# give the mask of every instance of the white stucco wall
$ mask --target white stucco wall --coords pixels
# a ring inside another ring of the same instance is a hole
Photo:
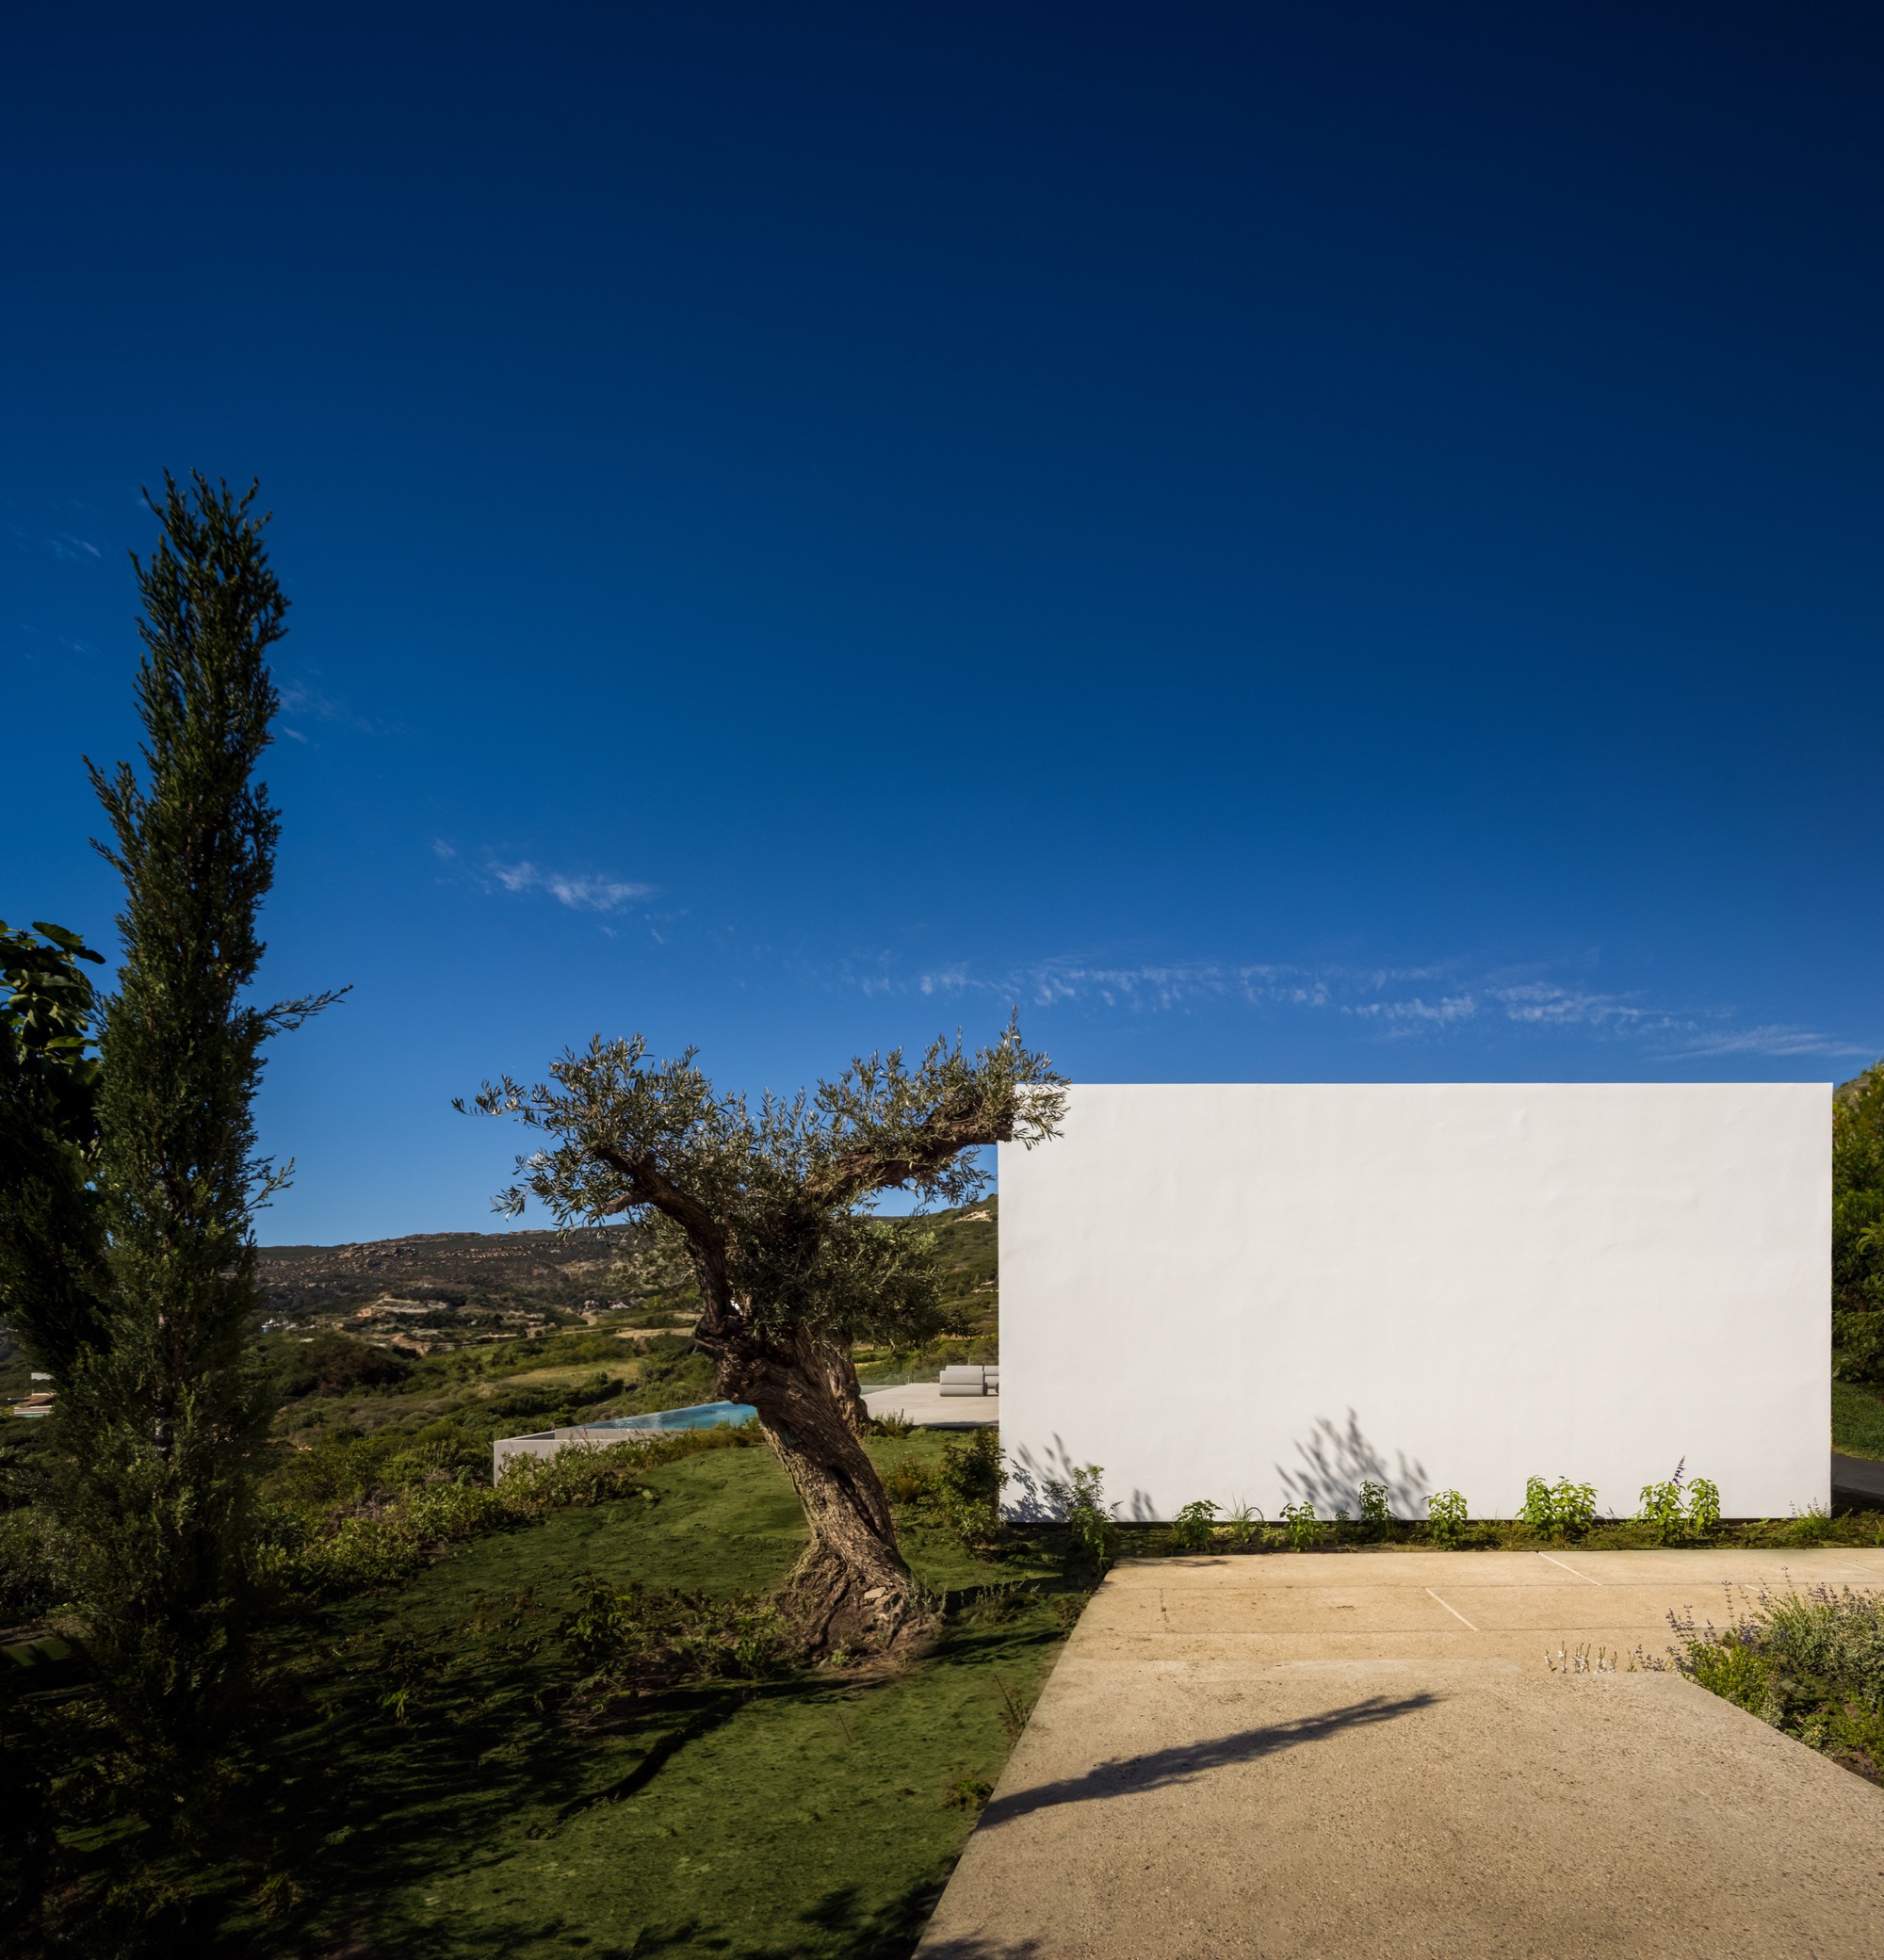
[[[1829,1084],[1110,1085],[1075,1085],[1061,1139],[999,1150],[1002,1441],[1019,1476],[1008,1503],[1026,1511],[1030,1478],[1096,1461],[1124,1517],[1166,1518],[1190,1498],[1247,1499],[1275,1518],[1283,1501],[1307,1495],[1325,1517],[1369,1476],[1388,1484],[1397,1515],[1421,1517],[1431,1491],[1459,1489],[1476,1516],[1514,1515],[1530,1473],[1595,1483],[1602,1510],[1632,1515],[1642,1485],[1686,1467],[1719,1483],[1726,1515],[1779,1515],[1829,1498]]]

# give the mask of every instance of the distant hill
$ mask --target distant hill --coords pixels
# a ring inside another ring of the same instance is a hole
[[[281,1246],[261,1248],[258,1266],[265,1291],[264,1325],[271,1333],[341,1327],[364,1339],[422,1353],[578,1323],[679,1327],[690,1320],[694,1290],[685,1273],[651,1260],[640,1227],[628,1225],[572,1230],[427,1234],[334,1246]],[[946,1303],[964,1331],[993,1335],[997,1327],[998,1198],[934,1214]]]

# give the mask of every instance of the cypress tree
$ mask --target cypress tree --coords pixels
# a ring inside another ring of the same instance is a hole
[[[258,1152],[252,1109],[267,1037],[323,1005],[326,997],[259,1008],[245,997],[262,955],[257,915],[272,880],[279,819],[255,774],[278,704],[266,656],[283,633],[286,601],[268,565],[253,489],[240,498],[197,475],[187,491],[166,476],[159,545],[148,563],[133,560],[144,607],[136,700],[144,731],[142,777],[126,762],[107,773],[87,763],[112,833],[98,848],[124,878],[123,967],[101,1010],[94,1181],[104,1226],[105,1267],[95,1331],[58,1359],[57,1504],[73,1555],[73,1583],[103,1693],[135,1776],[159,1803],[152,1822],[181,1825],[239,1721],[249,1677],[249,1614],[244,1565],[250,1461],[269,1416],[250,1333],[259,1296],[250,1217],[272,1174]]]

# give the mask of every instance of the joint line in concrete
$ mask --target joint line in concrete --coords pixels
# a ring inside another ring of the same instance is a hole
[[[1600,1588],[1604,1583],[1579,1572],[1560,1560],[1540,1552],[1536,1555],[1585,1582]]]
[[[1443,1608],[1470,1630],[1476,1632],[1480,1630],[1460,1612],[1442,1598],[1436,1591],[1429,1587],[1425,1591]]]

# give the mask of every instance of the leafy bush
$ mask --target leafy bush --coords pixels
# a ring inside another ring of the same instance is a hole
[[[1637,1655],[1649,1667],[1672,1665],[1689,1678],[1876,1781],[1884,1775],[1884,1595],[1819,1587],[1776,1598],[1762,1591],[1749,1609],[1728,1593],[1729,1621],[1724,1628],[1696,1622],[1692,1613],[1668,1616],[1677,1640],[1666,1662]]]
[[[1303,1499],[1286,1503],[1281,1507],[1280,1515],[1286,1532],[1288,1545],[1291,1550],[1304,1551],[1313,1549],[1321,1543],[1324,1528],[1310,1500]]]
[[[1069,1531],[1069,1565],[1088,1567],[1101,1575],[1114,1560],[1118,1542],[1118,1527],[1112,1507],[1105,1500],[1100,1465],[1071,1467],[1065,1480],[1048,1480],[1043,1488],[1049,1500],[1059,1506]]]
[[[894,1503],[918,1504],[933,1494],[935,1482],[934,1474],[918,1460],[905,1457],[888,1466],[883,1472],[883,1480],[886,1493]]]
[[[1875,1384],[1884,1380],[1884,1313],[1839,1308],[1833,1309],[1833,1378],[1843,1381]]]
[[[29,1506],[0,1513],[0,1626],[35,1623],[65,1600],[57,1545],[51,1522],[44,1513]]]
[[[1884,1329],[1877,1324],[1884,1312],[1884,1063],[1877,1064],[1844,1087],[1834,1099],[1832,1150],[1832,1302],[1835,1336],[1843,1379],[1876,1380],[1884,1364]]]
[[[0,1420],[0,1511],[40,1502],[47,1492],[52,1422],[41,1420]]]
[[[1440,1546],[1455,1545],[1462,1536],[1468,1525],[1467,1502],[1457,1491],[1448,1490],[1432,1494],[1427,1499],[1429,1534]]]
[[[1673,1544],[1688,1534],[1708,1534],[1718,1528],[1720,1516],[1718,1487],[1707,1479],[1696,1479],[1683,1492],[1684,1459],[1668,1482],[1645,1485],[1640,1494],[1639,1520],[1654,1528],[1660,1544]]]
[[[1372,1535],[1378,1536],[1393,1520],[1386,1487],[1376,1481],[1367,1480],[1360,1484],[1357,1494],[1358,1522]]]
[[[495,1492],[511,1517],[538,1519],[560,1508],[594,1505],[627,1495],[641,1486],[646,1469],[677,1454],[690,1454],[715,1445],[696,1442],[684,1450],[663,1450],[660,1444],[689,1440],[678,1436],[649,1444],[625,1443],[602,1448],[570,1448],[545,1458],[512,1458]]]
[[[482,1473],[455,1461],[463,1443],[450,1424],[422,1430],[419,1440],[332,1432],[277,1471],[260,1514],[250,1566],[252,1576],[280,1600],[332,1599],[400,1582],[430,1562],[443,1547],[486,1532],[539,1521],[554,1511],[619,1499],[642,1489],[648,1469],[702,1451],[755,1447],[762,1439],[751,1425],[657,1435],[600,1448],[569,1448],[546,1458],[512,1458],[495,1488],[477,1480]]]
[[[390,1490],[389,1466],[401,1449],[401,1439],[388,1432],[366,1437],[347,1427],[325,1431],[307,1448],[297,1450],[276,1468],[268,1480],[269,1492],[290,1505],[316,1507],[365,1503],[378,1492]]]
[[[1553,1487],[1535,1475],[1527,1480],[1525,1502],[1520,1515],[1525,1523],[1540,1535],[1551,1538],[1577,1536],[1589,1530],[1596,1520],[1596,1495],[1593,1485],[1578,1484],[1561,1477]]]
[[[562,1414],[577,1398],[566,1385],[551,1383],[521,1383],[494,1392],[484,1401],[483,1407],[490,1416],[507,1420]]]
[[[758,1679],[787,1670],[796,1657],[796,1644],[773,1603],[761,1598],[742,1596],[725,1599],[665,1589],[647,1589],[635,1582],[618,1588],[592,1574],[577,1580],[574,1603],[557,1628],[566,1655],[578,1675],[578,1694],[591,1699],[650,1692],[689,1682],[715,1678]]]
[[[1182,1550],[1193,1553],[1206,1550],[1213,1544],[1215,1536],[1215,1520],[1219,1508],[1213,1500],[1198,1499],[1185,1504],[1178,1512],[1171,1527],[1173,1542]]]
[[[398,1385],[413,1373],[411,1363],[394,1353],[338,1333],[323,1333],[305,1343],[290,1345],[279,1365],[280,1392],[285,1401],[311,1395],[334,1396]]]
[[[975,1429],[965,1444],[946,1443],[934,1478],[934,1500],[950,1529],[968,1546],[990,1544],[1000,1534],[999,1496],[1007,1480],[998,1433],[992,1426]]]

